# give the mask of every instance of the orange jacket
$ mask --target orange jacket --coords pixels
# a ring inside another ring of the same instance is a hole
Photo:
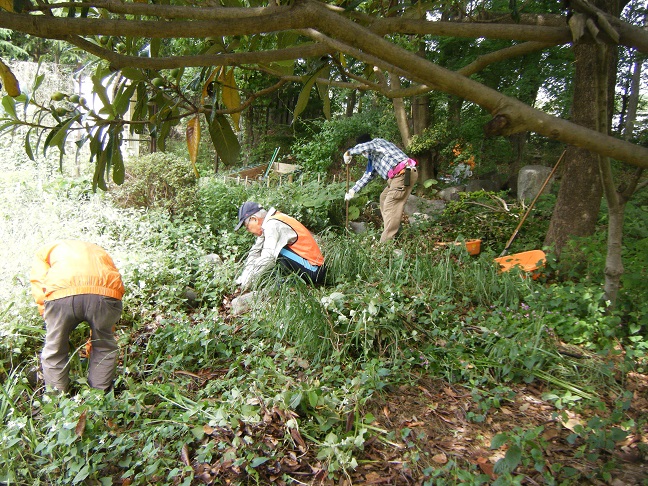
[[[297,234],[297,240],[293,243],[286,246],[290,249],[313,265],[320,266],[324,263],[324,258],[319,247],[308,229],[301,223],[295,219],[280,212],[277,212],[267,218],[272,219],[276,219],[290,226]]]
[[[61,240],[43,246],[37,251],[33,261],[30,277],[32,293],[42,315],[44,308],[44,302],[70,296],[82,294],[97,294],[122,300],[124,288],[120,273],[115,266],[111,257],[104,249],[94,244],[76,240]]]

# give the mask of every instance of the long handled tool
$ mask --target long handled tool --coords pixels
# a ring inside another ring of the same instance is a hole
[[[502,257],[506,255],[513,241],[517,235],[522,225],[533,208],[536,202],[539,197],[543,192],[546,186],[553,176],[558,166],[565,156],[566,148],[561,155],[559,159],[544,182],[541,188],[538,192],[524,215],[520,221],[518,225],[512,235],[507,242],[505,248],[499,256]]]
[[[348,231],[349,227],[349,200],[345,200],[346,206],[346,213],[345,226],[345,230]],[[350,192],[349,191],[349,164],[346,164],[346,193]]]

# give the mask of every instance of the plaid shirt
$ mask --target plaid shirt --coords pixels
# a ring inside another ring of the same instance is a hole
[[[376,138],[368,142],[359,144],[348,150],[348,153],[352,155],[362,154],[368,157],[367,169],[363,175],[355,184],[352,189],[356,193],[366,186],[378,173],[384,180],[388,179],[388,172],[398,164],[409,157],[394,144],[386,140],[380,138]]]

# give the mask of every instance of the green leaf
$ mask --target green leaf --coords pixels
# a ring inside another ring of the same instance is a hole
[[[2,105],[5,112],[10,117],[14,119],[17,119],[17,117],[15,109],[15,103],[16,103],[15,99],[9,96],[4,96],[2,99]]]
[[[497,461],[494,467],[494,472],[499,475],[502,474],[506,474],[512,472],[520,463],[522,455],[522,451],[520,447],[516,445],[511,445],[506,452],[505,457]]]
[[[127,86],[126,87],[123,83],[117,93],[113,102],[113,109],[116,116],[122,116],[128,111],[130,104],[131,99],[137,87],[137,83],[132,83]]]
[[[59,130],[53,129],[51,133],[51,137],[48,136],[44,145],[43,153],[45,156],[48,146],[55,146],[59,148],[61,154],[65,154],[65,141],[67,137],[70,126],[76,121],[77,117],[73,117],[59,125]]]
[[[356,206],[351,206],[350,204],[349,209],[349,219],[352,220],[356,220],[360,215],[360,209]]]
[[[112,158],[113,176],[113,180],[116,184],[120,185],[124,183],[125,177],[125,167],[122,153],[120,144],[113,147]]]
[[[158,57],[159,55],[162,40],[158,38],[153,38],[155,39],[151,39],[150,48],[150,57]]]
[[[95,171],[93,177],[93,191],[96,192],[97,187],[105,191],[107,188],[105,181],[105,174],[107,159],[107,152],[104,150],[99,153],[97,158],[97,162],[95,166]]]
[[[147,78],[146,77],[143,72],[138,69],[126,67],[122,68],[121,72],[124,77],[131,80],[136,81],[142,81]]]
[[[211,139],[218,155],[226,166],[230,166],[236,163],[239,158],[241,148],[237,137],[227,119],[223,114],[216,114],[211,122],[208,126]]]
[[[497,449],[499,448],[506,443],[508,439],[507,435],[503,433],[499,433],[494,436],[491,442],[490,449]]]
[[[328,84],[317,83],[318,92],[323,103],[323,110],[326,120],[331,120],[331,103],[329,95],[329,88]]]
[[[329,69],[329,65],[325,65],[313,74],[308,80],[305,84],[298,98],[293,115],[293,122],[298,119],[299,115],[303,112],[307,105],[310,97],[310,93],[314,84],[321,73]]]
[[[250,462],[250,466],[253,468],[255,468],[263,464],[269,460],[269,458],[265,457],[256,457]]]
[[[25,137],[25,151],[30,160],[35,161],[34,157],[30,142],[30,137],[31,131],[32,130],[28,131]]]
[[[94,94],[98,96],[103,106],[101,110],[98,111],[101,113],[105,113],[109,115],[115,115],[112,111],[111,104],[110,100],[107,94],[106,87],[102,84],[103,78],[95,74],[91,77],[93,84],[93,88]]]

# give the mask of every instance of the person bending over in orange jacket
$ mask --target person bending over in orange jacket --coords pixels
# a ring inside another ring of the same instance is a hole
[[[106,391],[112,387],[118,356],[118,347],[114,334],[114,327],[121,317],[124,288],[121,276],[109,254],[98,245],[78,240],[61,240],[43,246],[37,251],[33,261],[30,277],[32,294],[45,321],[46,333],[44,345],[41,354],[41,362],[45,386],[67,393],[69,386],[69,335],[81,322],[88,322],[91,331],[92,345],[89,359],[88,382],[91,387]]]

